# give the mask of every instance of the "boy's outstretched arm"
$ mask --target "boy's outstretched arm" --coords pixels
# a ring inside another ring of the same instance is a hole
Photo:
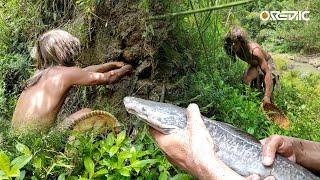
[[[110,62],[106,63],[97,65],[94,65],[83,68],[83,70],[91,72],[98,72],[103,73],[109,71],[113,69],[121,68],[121,67],[125,66],[125,63],[123,62]]]
[[[132,71],[132,66],[130,65],[125,65],[120,68],[108,71],[103,73],[97,72],[92,72],[84,70],[80,68],[76,67],[69,68],[65,70],[65,73],[63,73],[65,84],[68,88],[74,85],[95,85],[108,84],[112,84],[116,82],[126,75],[131,73]]]

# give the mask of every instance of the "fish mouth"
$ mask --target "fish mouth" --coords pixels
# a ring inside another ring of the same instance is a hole
[[[155,121],[150,118],[147,113],[142,110],[139,110],[138,105],[140,103],[136,102],[135,104],[134,100],[137,98],[131,97],[125,97],[123,101],[127,112],[136,116],[141,120],[158,131],[164,134],[170,134],[176,131],[177,131],[178,128],[176,126],[168,125],[164,125],[159,122],[160,121],[155,120]],[[144,109],[143,107],[140,109]]]
[[[146,114],[139,113],[133,109],[127,109],[127,112],[131,114],[133,114],[141,120],[158,131],[162,133],[167,135],[172,133],[176,131],[177,129],[177,127],[173,126],[171,127],[170,125],[169,127],[167,126],[165,127],[158,122],[159,121],[154,121],[150,120]]]

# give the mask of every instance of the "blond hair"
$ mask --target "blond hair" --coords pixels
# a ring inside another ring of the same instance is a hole
[[[232,42],[240,42],[242,46],[247,44],[249,40],[247,32],[241,27],[237,26],[233,26],[227,34],[225,38],[226,39],[227,39]]]
[[[75,37],[69,33],[63,30],[58,29],[54,29],[47,32],[40,36],[37,41],[30,54],[32,58],[36,60],[36,67],[39,71],[32,77],[26,82],[25,88],[31,87],[37,83],[45,72],[51,67],[59,65],[64,66],[74,66],[74,57],[79,53],[81,48],[79,39]]]

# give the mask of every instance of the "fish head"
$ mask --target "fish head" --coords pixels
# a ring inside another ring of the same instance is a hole
[[[146,123],[164,134],[169,134],[184,127],[186,122],[185,116],[183,116],[185,113],[183,109],[176,106],[172,106],[170,109],[170,105],[163,103],[156,102],[142,99],[133,97],[125,97],[123,101],[126,109],[128,113],[135,115],[140,119]],[[172,107],[177,107],[178,109],[173,108]],[[181,118],[184,118],[182,121],[181,122]],[[182,112],[182,117],[180,116]]]

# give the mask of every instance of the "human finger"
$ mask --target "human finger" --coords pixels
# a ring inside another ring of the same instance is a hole
[[[260,140],[261,145],[265,145],[267,138]]]
[[[108,73],[110,77],[110,78],[109,82],[112,83],[116,82],[117,81],[126,75],[130,72],[132,71],[132,66],[130,65],[126,65],[124,66],[119,69],[112,70],[108,72]]]
[[[190,104],[187,109],[187,127],[192,130],[202,130],[200,129],[205,128],[204,122],[203,122],[199,108],[197,104]]]
[[[269,176],[264,179],[265,180],[276,180],[274,176]]]
[[[102,73],[104,72],[111,71],[111,70],[120,68],[124,66],[126,64],[123,62],[107,62],[109,63],[104,63],[102,67],[97,70],[97,71]]]
[[[269,166],[273,164],[275,157],[277,151],[279,147],[282,143],[282,140],[280,136],[274,135],[276,136],[271,136],[265,140],[265,144],[262,147],[262,163],[267,166]]]
[[[208,149],[212,150],[213,142],[213,141],[208,130],[207,129],[202,118],[198,105],[194,104],[190,104],[187,109],[187,131],[193,146],[194,147],[203,148],[204,145],[208,145]]]
[[[260,180],[261,179],[259,175],[255,174],[253,174],[245,178],[248,180]]]

